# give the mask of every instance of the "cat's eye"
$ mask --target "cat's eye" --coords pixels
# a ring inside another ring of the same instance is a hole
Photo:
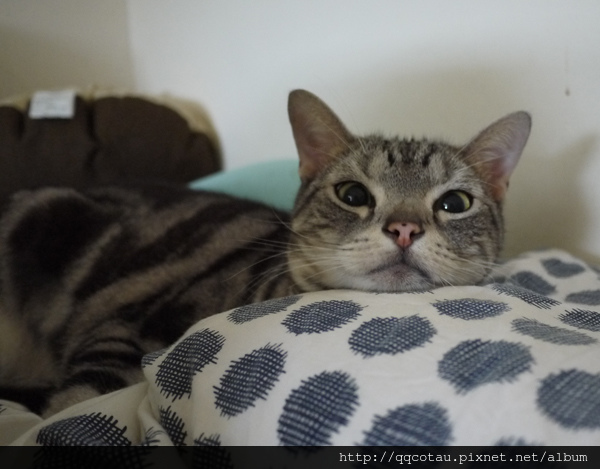
[[[337,197],[344,203],[350,206],[355,207],[370,205],[372,201],[372,197],[368,190],[360,183],[351,181],[352,182],[345,182],[338,184],[335,188]]]
[[[472,205],[473,199],[471,195],[465,192],[457,190],[446,192],[436,203],[436,208],[450,213],[461,213],[470,209]]]

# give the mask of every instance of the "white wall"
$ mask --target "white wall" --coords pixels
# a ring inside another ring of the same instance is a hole
[[[544,245],[562,247],[595,262],[600,258],[600,4],[597,0],[497,0],[429,0],[425,1],[395,0],[238,0],[198,1],[128,0],[132,51],[137,87],[150,92],[168,91],[199,100],[208,107],[221,134],[229,168],[257,161],[294,156],[293,140],[287,123],[286,100],[289,90],[300,87],[316,92],[338,112],[352,130],[448,137],[458,144],[492,121],[513,110],[524,109],[533,113],[534,129],[522,161],[512,181],[507,210],[509,232],[507,255]]]
[[[600,262],[600,2],[593,0],[345,0],[0,0],[0,97],[40,88],[97,85],[133,88],[149,92],[168,92],[203,102],[211,112],[221,136],[229,168],[257,161],[296,156],[286,114],[287,92],[301,86],[322,96],[356,132],[382,131],[389,134],[445,136],[458,143],[471,137],[476,131],[507,112],[524,108],[534,115],[534,130],[522,161],[512,181],[507,208],[509,233],[507,255],[542,245],[562,247],[589,260]]]
[[[0,99],[14,95],[28,93],[37,89],[72,87],[86,87],[93,85],[129,88],[134,87],[132,62],[130,55],[126,0],[0,0]]]

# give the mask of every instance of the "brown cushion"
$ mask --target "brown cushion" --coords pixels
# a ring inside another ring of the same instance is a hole
[[[205,113],[199,112],[193,115],[193,105],[172,99],[165,100],[166,104],[140,97],[126,96],[83,97],[79,95],[76,99],[76,115],[70,119],[30,119],[25,106],[13,103],[0,106],[0,202],[17,190],[50,185],[82,188],[97,184],[155,180],[164,182],[185,183],[221,169],[220,151],[216,135]],[[196,111],[203,110],[197,105]]]

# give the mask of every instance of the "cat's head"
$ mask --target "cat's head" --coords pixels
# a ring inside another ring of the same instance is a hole
[[[529,135],[531,124],[530,116],[524,112],[513,113],[488,126],[466,145],[457,147],[440,141],[391,138],[377,136],[358,137],[350,133],[335,114],[318,98],[307,91],[297,90],[290,93],[288,111],[300,160],[299,170],[302,183],[294,209],[288,261],[294,280],[304,290],[344,288],[378,291],[404,291],[428,289],[436,286],[478,284],[489,272],[501,250],[504,232],[502,206],[510,176],[518,161]]]

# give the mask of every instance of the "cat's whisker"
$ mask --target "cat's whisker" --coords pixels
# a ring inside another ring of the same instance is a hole
[[[348,250],[352,249],[339,247],[335,245],[330,246],[326,245],[325,246],[321,246],[314,244],[308,244],[294,243],[283,241],[271,240],[258,238],[251,243],[266,246],[270,246],[279,248],[284,247],[295,247],[304,248],[309,247],[312,249],[328,250],[333,251]]]
[[[478,266],[488,268],[495,268],[499,266],[500,265],[496,262],[492,261],[480,260],[474,260],[461,258],[457,258],[457,260],[459,260],[465,263],[471,264],[475,266]]]
[[[293,234],[305,240],[306,240],[307,244],[311,246],[318,246],[320,245],[324,247],[326,246],[330,246],[338,251],[340,247],[339,243],[331,242],[326,241],[320,238],[316,239],[314,233],[312,236],[303,234],[296,231],[292,231]]]
[[[318,260],[308,260],[303,264],[295,265],[293,269],[289,268],[284,270],[280,264],[271,269],[279,271],[279,276],[283,273],[288,273],[293,270],[297,270],[316,265],[322,265],[323,261],[335,260],[339,260],[339,256],[330,256],[326,257],[320,255]],[[238,271],[230,277],[226,279],[228,281],[261,263],[275,258],[279,256],[288,255],[295,252],[302,252],[299,250],[289,250],[287,251],[280,252],[262,259],[261,260]],[[249,287],[251,287],[256,283],[262,280],[262,278],[265,274],[263,273],[258,276],[256,280],[253,280]],[[321,270],[322,273],[328,270],[328,269]]]
[[[320,269],[316,272],[310,275],[305,275],[303,276],[303,280],[311,280],[319,276],[323,276],[323,274],[329,273],[333,271],[339,270],[343,267],[341,265],[337,265],[326,269]],[[310,267],[317,264],[313,263],[309,263],[311,264],[306,264],[305,267]]]
[[[285,268],[286,264],[280,264],[266,270],[257,276],[245,287],[249,292],[254,293],[259,290],[262,285],[267,284],[274,280],[278,277],[285,274],[289,273],[289,269]]]
[[[228,277],[224,280],[229,281],[241,274],[247,271],[260,264],[276,258],[278,257],[285,256],[288,254],[284,251],[285,252],[279,252],[270,256],[261,258],[260,260],[252,264],[248,265],[242,269],[238,271],[229,277]]]
[[[359,137],[359,138],[356,139],[360,146],[363,153],[364,154],[368,154],[367,147],[366,149],[366,144],[364,139]]]
[[[279,212],[274,209],[273,210],[272,214],[273,213],[277,219],[279,223],[283,226],[289,230],[287,231],[293,232],[292,225],[291,223],[282,219]]]
[[[259,289],[263,284],[267,284],[279,276],[289,274],[300,269],[314,266],[316,262],[311,261],[292,267],[286,266],[288,264],[276,266],[263,273],[256,278],[248,287],[254,291]],[[312,278],[314,276],[308,276]],[[302,278],[308,278],[307,276]]]

